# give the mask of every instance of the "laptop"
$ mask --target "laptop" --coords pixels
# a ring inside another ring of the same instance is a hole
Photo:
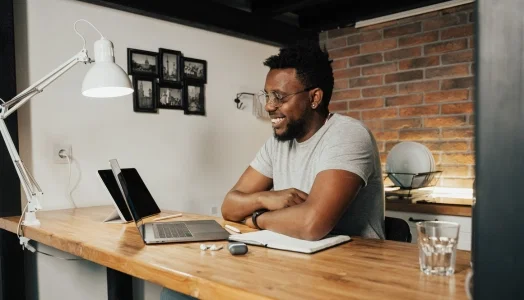
[[[133,220],[145,244],[149,245],[154,244],[202,241],[227,240],[230,234],[214,220],[197,220],[185,221],[163,222],[147,222],[143,220],[146,216],[141,216],[136,205],[138,203],[137,198],[140,194],[141,187],[133,184],[129,182],[127,174],[121,171],[117,159],[111,159],[109,162],[114,175]]]

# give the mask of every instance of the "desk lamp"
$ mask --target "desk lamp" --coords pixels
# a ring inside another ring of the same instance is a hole
[[[36,216],[35,212],[41,209],[40,199],[43,197],[43,193],[36,181],[26,168],[21,160],[7,128],[4,120],[34,96],[42,91],[50,84],[78,63],[94,63],[84,78],[82,86],[82,94],[87,97],[100,98],[125,96],[133,92],[132,85],[126,73],[115,63],[114,54],[114,50],[112,42],[104,38],[98,29],[88,21],[81,19],[74,22],[74,30],[83,39],[83,47],[79,52],[56,69],[34,84],[23,91],[12,99],[6,102],[0,99],[2,103],[0,105],[0,131],[16,170],[28,201],[22,212],[25,217],[23,221],[23,225],[36,226],[41,225]],[[100,35],[102,38],[94,43],[94,47],[95,61],[90,58],[85,47],[86,43],[84,38],[76,29],[76,24],[81,21],[84,21],[93,27]]]

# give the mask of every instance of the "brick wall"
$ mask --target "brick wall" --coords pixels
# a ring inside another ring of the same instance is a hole
[[[433,153],[438,169],[443,171],[439,185],[451,187],[471,187],[474,175],[473,108],[473,21],[473,5],[466,5],[358,29],[350,27],[324,32],[320,35],[321,44],[326,46],[333,61],[335,87],[330,105],[330,111],[342,113],[363,121],[373,132],[378,142],[383,166],[390,148],[402,141],[415,141],[426,145]]]

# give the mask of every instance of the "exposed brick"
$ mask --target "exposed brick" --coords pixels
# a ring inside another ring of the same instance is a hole
[[[380,153],[380,158],[381,164],[385,164],[387,160],[387,154],[385,153]]]
[[[441,13],[438,11],[434,11],[432,12],[427,13],[419,15],[418,15],[411,17],[400,19],[398,21],[399,24],[410,23],[411,23],[422,20],[437,16]]]
[[[334,81],[334,90],[347,89],[349,87],[349,83],[347,79],[341,79],[343,80],[338,80]]]
[[[384,99],[382,98],[370,98],[368,99],[360,100],[356,100],[350,101],[349,106],[350,110],[357,109],[381,108],[384,107]]]
[[[332,39],[328,39],[326,42],[326,48],[329,50],[337,48],[345,47],[347,44],[347,38],[345,37],[339,37],[341,38]]]
[[[446,141],[438,141],[434,142],[424,142],[423,144],[428,147],[431,151],[464,151],[468,150],[468,142],[466,141],[452,141],[450,142]]]
[[[380,152],[384,152],[385,150],[385,142],[377,142],[377,147],[379,151]]]
[[[399,84],[399,94],[408,94],[412,93],[423,92],[434,91],[439,89],[439,81],[437,80],[433,80],[431,81],[425,81],[421,82],[407,83]]]
[[[454,127],[464,125],[466,122],[466,116],[449,116],[445,117],[436,117],[424,118],[424,127]]]
[[[475,46],[475,39],[474,37],[470,37],[468,42],[469,46],[469,48],[474,48]]]
[[[475,22],[475,15],[473,12],[469,13],[468,20],[468,21],[472,23]]]
[[[469,125],[474,125],[475,123],[475,119],[473,115],[470,115],[469,118]]]
[[[444,53],[466,49],[467,49],[467,39],[460,39],[458,40],[454,40],[426,45],[424,47],[424,53],[425,55],[442,53]]]
[[[411,59],[403,60],[399,62],[399,69],[402,70],[420,68],[425,68],[427,67],[436,66],[440,64],[440,60],[439,56],[433,56],[429,57],[424,57]]]
[[[383,130],[382,121],[383,120],[364,120],[363,122],[368,129],[375,132],[381,131]]]
[[[441,33],[441,40],[443,40],[462,37],[471,36],[473,35],[474,31],[473,24],[467,24],[469,25],[460,26],[442,30]]]
[[[372,54],[369,54],[360,56],[352,57],[349,59],[350,66],[354,66],[370,64],[382,62],[383,61],[383,57],[381,53],[376,53]]]
[[[353,89],[349,90],[337,91],[333,93],[331,100],[342,100],[351,99],[360,98],[361,94],[361,93],[360,89]]]
[[[370,66],[362,67],[362,74],[365,75],[380,74],[393,72],[397,71],[397,64],[395,63],[385,63],[383,64],[374,65]]]
[[[439,138],[439,129],[415,129],[411,130],[401,130],[399,133],[399,139],[402,140],[434,140]]]
[[[408,119],[404,119],[386,120],[384,122],[384,128],[390,130],[395,129],[414,128],[418,128],[422,126],[421,119],[419,118],[412,118]]]
[[[458,188],[472,188],[474,179],[456,178],[444,178],[443,182],[441,185],[441,186]]]
[[[442,137],[448,139],[457,139],[472,138],[474,134],[474,129],[472,128],[462,128],[458,129],[443,129],[442,132]]]
[[[443,90],[456,89],[469,88],[473,87],[474,81],[474,77],[465,77],[463,78],[458,78],[442,80],[441,85],[441,89]]]
[[[350,47],[340,48],[329,51],[329,55],[331,59],[346,57],[357,55],[360,53],[360,47],[358,46],[352,46]]]
[[[420,116],[435,115],[439,113],[439,109],[438,105],[427,105],[423,106],[403,107],[399,108],[399,114],[401,117]]]
[[[354,118],[358,120],[360,120],[360,111],[348,111],[350,112],[346,112],[345,115],[350,116],[348,117]]]
[[[467,102],[469,103],[459,103],[447,104],[443,104],[441,108],[441,113],[444,114],[463,114],[473,113],[474,109],[473,103],[471,102]]]
[[[422,94],[415,94],[411,95],[406,95],[402,96],[390,97],[386,98],[386,106],[397,106],[410,105],[421,104],[423,99],[423,98]]]
[[[397,89],[396,85],[391,85],[387,86],[377,87],[367,88],[363,89],[362,92],[363,97],[374,97],[385,96],[394,95],[397,93]]]
[[[463,11],[473,10],[473,4],[463,4],[465,5],[456,6],[445,9],[441,11],[443,15],[450,14],[452,14]]]
[[[465,51],[449,53],[442,55],[441,60],[444,65],[448,64],[452,64],[464,62],[469,62],[473,61],[473,50],[467,50]]]
[[[384,53],[384,57],[385,61],[390,61],[403,59],[413,57],[421,56],[422,52],[421,47],[412,47],[414,48],[410,48],[395,50]]]
[[[426,31],[430,31],[443,28],[461,24],[461,23],[465,23],[465,20],[461,20],[460,16],[454,15],[450,15],[446,16],[441,16],[433,19],[427,20],[423,22],[423,30]]]
[[[362,111],[361,114],[363,120],[376,119],[394,118],[397,117],[397,109],[395,108],[386,108],[382,109],[377,109]]]
[[[375,30],[390,27],[397,24],[397,21],[395,20],[391,21],[390,21],[377,24],[368,26],[361,28],[361,30],[366,31],[371,30]]]
[[[369,43],[362,44],[360,47],[360,54],[379,52],[396,48],[397,46],[397,40],[395,39],[391,39],[387,40],[383,40]]]
[[[382,39],[382,32],[380,31],[373,31],[369,32],[365,32],[347,37],[347,45],[353,45],[368,42],[376,41]]]
[[[425,77],[429,79],[432,78],[451,76],[460,76],[469,75],[470,71],[470,65],[468,64],[465,64],[461,65],[457,65],[441,67],[426,69],[425,72]]]
[[[329,110],[332,111],[347,111],[348,103],[347,101],[338,101],[334,102],[330,102],[329,105]]]
[[[333,69],[334,70],[338,69],[342,69],[347,68],[348,64],[348,59],[346,58],[343,59],[335,60],[331,63],[331,65]]]
[[[394,141],[398,140],[399,136],[399,132],[397,131],[385,131],[383,132],[374,132],[374,136],[377,141]]]
[[[347,78],[352,78],[360,76],[361,71],[360,68],[349,68],[351,69],[347,69],[337,70],[333,72],[333,73],[335,80]]]
[[[421,22],[416,22],[395,27],[384,29],[384,38],[398,37],[399,36],[416,33],[421,32],[422,28],[422,26]]]
[[[441,165],[437,166],[437,169],[444,171],[441,173],[447,177],[465,177],[469,176],[469,166],[453,165]]]
[[[469,91],[467,90],[452,90],[448,91],[434,92],[425,94],[425,103],[447,102],[456,101],[460,101],[467,100],[469,95]]]
[[[381,75],[377,75],[375,76],[365,77],[361,77],[350,79],[350,87],[357,87],[370,86],[379,85],[383,84],[383,76]]]
[[[418,80],[423,78],[423,70],[415,70],[413,71],[400,72],[396,73],[390,74],[385,75],[385,83],[388,84],[388,83],[401,82],[409,81]]]
[[[467,154],[456,153],[452,154],[443,154],[441,158],[443,164],[474,164],[475,160],[473,154]]]
[[[346,35],[352,34],[358,32],[358,29],[357,29],[353,27],[347,27],[343,28],[331,30],[328,31],[328,38],[330,39]]]
[[[438,41],[439,37],[438,31],[432,31],[434,32],[430,32],[399,38],[399,47],[411,46],[429,43],[433,42]]]

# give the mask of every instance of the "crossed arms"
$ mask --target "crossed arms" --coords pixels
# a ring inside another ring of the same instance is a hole
[[[254,211],[260,209],[270,210],[257,218],[257,223],[259,227],[294,237],[307,240],[317,240],[322,238],[332,230],[364,184],[363,180],[357,175],[348,171],[329,169],[318,173],[315,179],[309,195],[299,190],[292,188],[279,191],[270,191],[273,185],[273,180],[261,174],[252,167],[248,167],[235,185],[227,194],[222,205],[222,215],[226,220],[238,222],[245,220],[248,226],[254,227],[250,217]]]

